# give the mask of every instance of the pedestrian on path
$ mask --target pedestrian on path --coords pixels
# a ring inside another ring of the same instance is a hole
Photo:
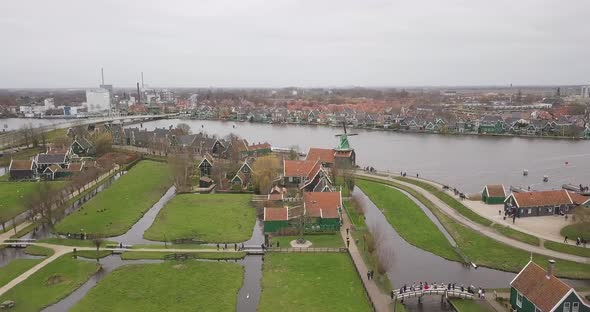
[[[278,240],[277,243],[277,248],[279,248],[279,244],[280,245]]]
[[[394,295],[395,297],[394,293],[394,290],[391,290],[390,296],[392,301],[394,300]],[[400,290],[401,292],[401,289]]]
[[[369,270],[367,273],[367,279],[370,280],[371,278],[371,273]]]
[[[347,226],[346,231],[347,237],[349,234],[349,229]]]
[[[347,236],[346,242],[347,244],[347,248],[349,248],[350,244],[350,240]]]
[[[218,251],[219,251],[220,247],[220,246],[218,243],[216,246]]]
[[[564,241],[564,243],[568,243],[568,237],[566,234]]]

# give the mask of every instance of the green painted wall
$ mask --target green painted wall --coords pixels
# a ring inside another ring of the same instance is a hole
[[[522,303],[522,307],[519,307],[516,305],[517,291],[515,288],[511,287],[511,289],[510,302],[513,308],[514,309],[518,312],[535,312],[535,308],[533,304],[525,297],[523,295]]]
[[[555,311],[560,311],[558,312],[564,311],[563,309],[566,302],[570,302],[570,306],[569,311],[572,312],[573,310],[573,303],[576,302],[579,304],[578,312],[590,312],[590,307],[586,306],[579,300],[578,295],[577,297],[575,293],[572,293],[563,301],[561,305],[556,308]]]
[[[267,233],[271,233],[278,232],[280,229],[288,227],[289,225],[288,221],[264,221],[264,232]]]

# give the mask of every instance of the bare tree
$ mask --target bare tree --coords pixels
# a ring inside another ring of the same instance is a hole
[[[176,129],[178,129],[180,131],[181,135],[187,135],[191,133],[191,128],[188,124],[184,123],[179,123],[178,125],[177,123]]]
[[[99,234],[94,235],[92,242],[96,248],[96,258],[97,262],[100,262],[99,250],[104,241],[104,240]]]

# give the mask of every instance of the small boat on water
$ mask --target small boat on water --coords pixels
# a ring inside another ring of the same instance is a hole
[[[543,182],[548,182],[549,180],[549,178],[546,174],[543,178]]]
[[[587,187],[584,187],[584,189],[582,189],[578,186],[571,184],[563,184],[562,186],[562,190],[563,189],[576,193],[583,195],[588,196],[590,195],[590,191],[587,190]]]
[[[529,170],[525,169],[523,171],[523,176],[528,176],[528,171]]]

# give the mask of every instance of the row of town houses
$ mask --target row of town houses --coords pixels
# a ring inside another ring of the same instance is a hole
[[[424,112],[404,110],[400,113],[395,113],[391,110],[386,110],[381,113],[358,112],[348,108],[338,112],[331,112],[316,110],[289,110],[284,108],[252,109],[233,108],[229,109],[218,109],[212,106],[202,105],[185,117],[195,119],[245,121],[259,123],[288,124],[307,124],[339,126],[343,123],[357,128],[372,128],[402,131],[460,134],[497,134],[543,136],[547,135],[560,136],[573,136],[590,138],[590,124],[584,115],[562,116],[556,118],[546,117],[551,114],[532,114],[526,118],[519,114],[514,116],[498,115],[488,115],[478,116],[473,114],[457,115],[453,117],[442,117],[431,111]]]

